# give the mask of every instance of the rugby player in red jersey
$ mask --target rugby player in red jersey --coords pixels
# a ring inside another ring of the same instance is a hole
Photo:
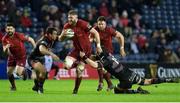
[[[112,54],[113,52],[112,40],[114,36],[118,41],[120,46],[120,55],[124,57],[126,55],[124,49],[124,38],[122,34],[116,30],[111,27],[107,26],[106,25],[106,20],[104,16],[100,16],[97,20],[97,26],[94,27],[99,34],[101,43],[101,48],[102,46],[105,50],[106,48],[106,51]],[[103,72],[103,69],[98,69],[99,79],[99,84],[97,90],[97,91],[101,91],[103,88],[103,79],[104,77],[108,85],[107,91],[111,90],[114,87],[110,79],[110,73],[109,73],[104,70]],[[92,35],[91,37],[93,37]]]
[[[64,37],[66,37],[68,29],[70,29],[74,32],[74,36],[72,37],[74,48],[65,59],[64,67],[65,69],[69,69],[73,67],[75,65],[75,61],[77,63],[76,66],[76,72],[77,76],[75,82],[75,86],[73,92],[73,94],[77,94],[78,90],[79,87],[82,79],[82,73],[84,69],[85,64],[83,60],[80,58],[79,53],[81,51],[85,52],[88,57],[91,55],[91,44],[89,38],[89,33],[90,33],[94,34],[96,41],[97,48],[97,52],[101,52],[102,50],[100,44],[99,33],[87,22],[81,19],[78,19],[78,13],[74,10],[70,10],[68,13],[68,21],[64,26],[63,30],[60,36],[59,35],[59,40],[63,40]]]
[[[13,91],[17,90],[16,89],[15,80],[14,81],[13,71],[16,70],[17,74],[23,78],[24,80],[26,79],[26,75],[24,67],[26,62],[26,49],[24,43],[24,42],[28,41],[29,42],[33,45],[34,48],[35,46],[35,41],[30,37],[24,35],[23,33],[15,32],[15,28],[13,24],[9,23],[7,23],[5,28],[6,34],[3,36],[2,41],[3,47],[3,51],[7,53],[8,55],[7,68],[7,72],[8,78],[11,84],[11,88],[9,88]]]

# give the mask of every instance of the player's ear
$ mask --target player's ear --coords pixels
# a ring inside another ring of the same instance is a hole
[[[5,30],[7,33],[8,30],[6,26]]]
[[[16,29],[13,27],[13,31],[14,33]]]
[[[78,18],[78,15],[75,15],[76,18]]]

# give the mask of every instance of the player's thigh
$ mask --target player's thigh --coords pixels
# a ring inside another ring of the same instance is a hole
[[[74,57],[69,56],[68,55],[65,59],[64,65],[65,63],[64,68],[66,69],[70,69],[71,68],[73,64],[76,60]]]
[[[41,73],[45,73],[46,71],[44,65],[40,62],[35,62],[35,64],[34,62],[32,66],[34,70],[40,72]]]

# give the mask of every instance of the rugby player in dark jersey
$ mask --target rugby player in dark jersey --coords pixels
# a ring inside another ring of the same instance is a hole
[[[90,59],[86,56],[84,52],[80,52],[80,55],[83,60],[84,60],[93,67],[96,68],[104,67],[104,69],[108,71],[111,75],[115,76],[119,81],[119,83],[115,86],[114,91],[115,94],[133,94],[139,93],[144,94],[148,94],[150,93],[146,90],[144,90],[140,87],[137,88],[137,90],[132,90],[131,88],[133,84],[146,85],[152,84],[156,84],[164,82],[168,82],[170,80],[165,79],[155,78],[151,79],[147,79],[143,78],[138,74],[134,72],[128,68],[124,67],[111,53],[103,52],[102,52],[98,55],[97,55],[99,58],[99,62],[95,62]]]
[[[43,93],[43,85],[45,81],[46,75],[46,70],[44,66],[45,59],[44,57],[45,55],[49,55],[54,59],[52,60],[58,61],[60,60],[59,57],[52,52],[50,51],[50,47],[51,49],[53,45],[55,40],[57,39],[57,30],[54,28],[47,28],[46,32],[45,33],[42,37],[37,43],[36,46],[31,53],[28,58],[28,62],[30,65],[35,70],[37,78],[36,76],[36,79],[34,81],[34,85],[32,89],[35,91],[37,91],[39,93]]]

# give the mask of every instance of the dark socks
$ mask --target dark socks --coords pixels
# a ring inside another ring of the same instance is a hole
[[[38,80],[36,79],[34,79],[34,83],[37,88],[38,86]]]
[[[45,78],[39,78],[38,85],[40,88],[44,88],[43,87],[45,81]]]
[[[108,87],[111,87],[113,85],[110,79],[111,76],[110,73],[106,72],[108,73],[106,73],[103,75],[108,85]]]
[[[16,88],[15,82],[13,74],[9,74],[11,75],[8,75],[8,78],[10,82],[12,87],[15,88]]]
[[[73,91],[74,95],[75,93],[76,95],[79,88],[82,78],[83,77],[77,78],[79,77],[76,77],[74,90]]]
[[[103,70],[99,69],[101,70],[98,70],[99,80],[99,84],[102,83],[103,83]]]

